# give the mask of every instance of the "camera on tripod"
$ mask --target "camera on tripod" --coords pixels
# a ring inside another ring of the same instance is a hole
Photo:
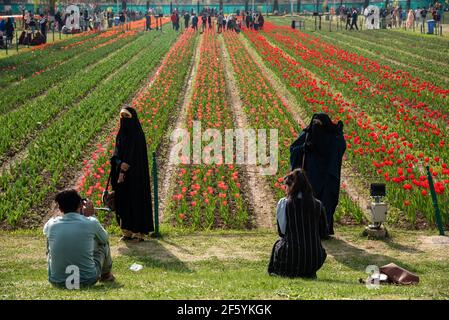
[[[387,207],[387,203],[384,202],[383,199],[386,195],[386,187],[384,183],[372,183],[370,187],[370,196],[374,201],[370,203],[371,218],[372,224],[368,228],[375,229],[379,229],[386,220]]]
[[[370,186],[370,196],[373,200],[368,207],[370,211],[371,220],[371,224],[368,225],[363,233],[364,236],[374,237],[372,238],[380,239],[388,237],[388,233],[386,229],[382,224],[386,222],[387,207],[387,203],[383,201],[386,194],[386,185],[383,183],[372,183]]]

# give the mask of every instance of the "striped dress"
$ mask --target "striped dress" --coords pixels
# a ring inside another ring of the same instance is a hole
[[[281,229],[278,220],[278,232],[280,237],[274,244],[268,269],[269,274],[291,277],[316,277],[316,273],[322,266],[327,256],[326,252],[321,243],[321,239],[328,237],[327,232],[326,213],[324,207],[319,200],[315,200],[315,208],[303,208],[301,197],[293,200],[281,199],[280,204],[281,206],[281,201],[285,201],[285,225]]]

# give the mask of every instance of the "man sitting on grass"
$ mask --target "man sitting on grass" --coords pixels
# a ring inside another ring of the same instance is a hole
[[[82,285],[92,285],[99,281],[113,281],[114,277],[111,272],[112,262],[108,240],[108,234],[95,217],[93,205],[91,201],[83,200],[76,190],[64,190],[55,196],[55,201],[58,203],[60,211],[65,214],[61,217],[51,218],[44,227],[44,233],[47,238],[48,262],[48,272],[49,282],[56,285],[68,287],[66,283],[73,280]],[[79,279],[72,278],[79,274]]]

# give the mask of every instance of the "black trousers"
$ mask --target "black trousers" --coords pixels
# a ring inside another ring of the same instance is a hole
[[[357,21],[353,21],[350,26],[350,30],[353,30],[354,25],[357,31],[358,30]]]

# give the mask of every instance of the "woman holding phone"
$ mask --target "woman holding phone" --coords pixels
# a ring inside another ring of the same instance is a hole
[[[123,234],[122,240],[143,241],[145,236],[154,230],[153,223],[150,180],[146,141],[145,136],[138,118],[137,113],[133,108],[127,107],[120,110],[120,128],[116,138],[116,143],[114,153],[111,159],[111,184],[115,194],[116,217]]]

